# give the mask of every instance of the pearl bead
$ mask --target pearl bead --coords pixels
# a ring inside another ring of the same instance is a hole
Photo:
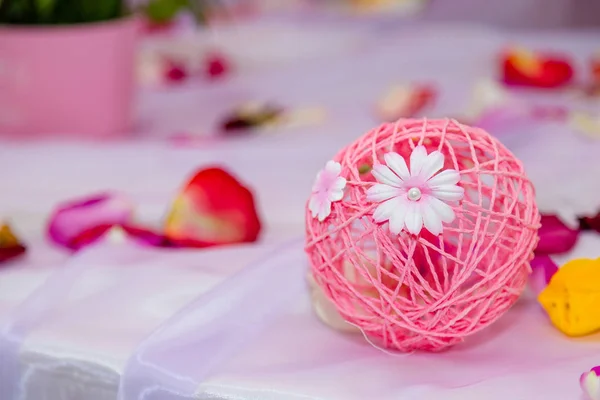
[[[415,187],[414,187],[410,189],[407,194],[408,199],[412,201],[416,201],[420,199],[421,197],[421,192],[419,188]]]

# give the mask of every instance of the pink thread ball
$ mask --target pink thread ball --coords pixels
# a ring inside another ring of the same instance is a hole
[[[340,151],[333,160],[341,164],[341,176],[347,180],[342,200],[331,203],[331,213],[321,222],[306,209],[306,249],[314,281],[343,318],[360,329],[374,345],[399,351],[439,351],[461,342],[468,336],[485,328],[502,316],[518,299],[525,287],[530,270],[530,264],[537,241],[540,217],[534,198],[534,188],[525,174],[522,163],[497,140],[482,129],[466,126],[452,120],[402,119],[394,123],[386,123],[372,130]],[[466,191],[462,200],[450,204],[456,216],[452,222],[444,223],[442,233],[436,237],[424,228],[416,235],[403,230],[397,235],[390,232],[387,222],[374,222],[373,213],[378,204],[367,201],[367,190],[377,182],[369,170],[376,163],[384,164],[384,154],[393,151],[403,156],[408,164],[411,152],[418,145],[424,145],[428,154],[437,149],[444,155],[444,169],[454,169],[460,173],[459,185]]]

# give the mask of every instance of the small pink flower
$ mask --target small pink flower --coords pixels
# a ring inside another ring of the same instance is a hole
[[[580,378],[580,384],[583,391],[589,400],[600,400],[600,365],[592,368],[589,372],[583,373]]]
[[[413,234],[419,234],[423,226],[434,235],[439,235],[443,229],[442,222],[449,223],[453,221],[455,217],[453,210],[447,203],[461,200],[464,195],[464,189],[456,184],[461,180],[458,171],[451,169],[440,171],[444,164],[444,155],[437,150],[428,155],[424,146],[420,145],[415,148],[410,157],[410,171],[404,158],[395,152],[391,152],[384,155],[386,165],[376,164],[373,168],[372,174],[379,183],[371,187],[367,192],[367,200],[381,203],[372,215],[376,222],[389,221],[389,230],[394,234],[398,234],[404,229]]]
[[[348,180],[340,176],[341,170],[341,164],[334,161],[328,161],[324,169],[319,172],[314,183],[308,207],[312,214],[312,218],[318,218],[319,221],[323,221],[331,214],[331,204],[342,199],[344,195],[344,189]]]

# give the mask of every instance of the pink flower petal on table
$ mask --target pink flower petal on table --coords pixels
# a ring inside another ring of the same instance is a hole
[[[532,272],[529,278],[529,284],[536,297],[547,286],[553,276],[558,270],[557,264],[547,255],[536,255],[530,263]]]
[[[567,226],[555,215],[541,215],[541,226],[538,232],[539,236],[539,241],[536,250],[535,249],[536,254],[558,254],[568,252],[574,247],[577,242],[580,231],[572,229]]]
[[[589,372],[583,373],[580,377],[580,385],[587,399],[592,400],[600,400],[600,381],[599,377],[600,373],[600,365],[592,368]]]
[[[207,55],[204,61],[204,73],[207,78],[211,79],[215,79],[223,77],[227,75],[231,70],[231,63],[229,59],[224,55],[219,53],[214,52]]]
[[[153,247],[160,247],[175,248],[192,247],[196,248],[209,247],[212,243],[191,239],[187,239],[177,240],[167,237],[164,233],[144,227],[135,225],[108,225],[104,224],[95,226],[82,232],[70,241],[71,248],[81,248],[101,240],[116,241],[124,240],[135,242],[142,245]]]
[[[94,241],[94,232],[87,232],[97,227],[100,232],[102,227],[110,227],[114,225],[123,225],[128,224],[132,217],[134,208],[132,203],[122,195],[105,193],[86,198],[79,199],[60,204],[51,215],[47,231],[49,239],[59,245],[75,250],[90,242]],[[82,238],[76,239],[86,232],[89,237],[89,241]]]

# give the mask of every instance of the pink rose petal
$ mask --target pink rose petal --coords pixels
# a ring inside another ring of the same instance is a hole
[[[558,267],[554,261],[547,255],[536,255],[531,262],[532,273],[529,278],[529,284],[533,292],[537,295],[542,292],[542,291],[548,284],[553,275],[558,271]]]
[[[114,225],[125,225],[131,220],[133,213],[133,205],[125,196],[107,193],[67,202],[59,205],[50,218],[47,233],[50,240],[59,245],[76,250],[101,236],[102,226],[105,230]],[[81,235],[87,236],[85,240]],[[89,232],[95,228],[95,232]]]
[[[537,254],[558,254],[567,252],[571,250],[577,242],[579,234],[579,231],[568,227],[557,217],[553,215],[542,215],[541,220],[541,227],[538,232],[539,236],[539,242],[535,252]]]

